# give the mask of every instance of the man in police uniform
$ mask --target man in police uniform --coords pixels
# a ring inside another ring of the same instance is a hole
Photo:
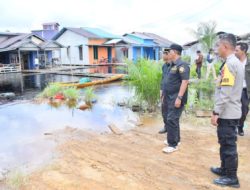
[[[218,139],[220,146],[220,152],[221,166],[216,168],[212,166],[211,171],[216,174],[222,177],[214,180],[215,184],[224,186],[239,187],[239,182],[237,176],[238,161],[237,146],[236,142],[237,138],[237,134],[236,129],[239,123],[239,120],[241,116],[241,96],[243,84],[244,72],[243,66],[234,54],[236,45],[236,37],[232,34],[224,34],[221,38],[219,42],[218,51],[219,56],[225,60],[225,61],[221,67],[221,71],[218,78],[216,90],[215,95],[215,104],[213,114],[211,118],[211,123],[215,126],[217,126],[217,131]]]
[[[161,86],[160,95],[162,110],[162,115],[164,123],[164,128],[163,128],[158,132],[161,134],[163,134],[167,132],[167,110],[168,110],[166,102],[165,103],[164,105],[164,96],[163,92],[165,92],[164,88],[167,86],[164,86],[164,82],[167,76],[167,74],[170,64],[169,53],[170,49],[169,48],[165,48],[163,52],[163,59],[164,63],[162,67],[162,75]]]
[[[242,108],[242,114],[238,128],[238,133],[240,136],[244,136],[244,130],[243,130],[245,119],[246,121],[246,117],[249,111],[250,95],[250,59],[248,59],[247,50],[248,52],[248,44],[246,43],[241,42],[237,44],[235,54],[242,64],[245,70],[245,77],[243,83],[243,89],[241,98]]]
[[[179,149],[177,146],[180,141],[180,131],[179,120],[183,110],[184,106],[187,101],[187,92],[190,70],[188,64],[182,61],[181,58],[182,46],[175,44],[170,45],[169,57],[171,62],[167,72],[167,75],[163,82],[164,88],[163,92],[164,96],[164,100],[163,101],[165,105],[166,103],[168,108],[167,113],[167,140],[163,142],[168,146],[163,149],[163,153],[171,153]]]

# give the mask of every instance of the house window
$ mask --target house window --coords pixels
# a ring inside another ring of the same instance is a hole
[[[83,60],[83,50],[82,46],[79,46],[79,60]]]
[[[93,46],[94,55],[94,59],[97,60],[98,60],[98,47],[97,46]]]

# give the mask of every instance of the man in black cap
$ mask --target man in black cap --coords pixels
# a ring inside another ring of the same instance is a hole
[[[170,46],[169,57],[171,61],[169,68],[168,73],[163,83],[166,88],[163,89],[164,98],[163,102],[168,105],[167,116],[167,140],[163,142],[168,146],[163,149],[163,152],[167,153],[171,153],[179,149],[177,147],[180,142],[180,131],[179,120],[183,110],[184,106],[187,102],[187,92],[190,70],[190,69],[187,63],[181,60],[181,55],[182,49],[181,45],[173,44]]]
[[[165,92],[165,90],[163,90],[167,87],[164,85],[164,81],[165,81],[169,71],[170,61],[169,57],[169,53],[170,49],[169,48],[165,48],[163,52],[163,59],[164,63],[162,67],[162,77],[161,86],[160,95],[162,110],[162,115],[164,123],[164,128],[163,128],[158,132],[161,134],[163,134],[167,132],[167,109],[168,111],[166,101],[164,105],[164,96],[163,92]]]

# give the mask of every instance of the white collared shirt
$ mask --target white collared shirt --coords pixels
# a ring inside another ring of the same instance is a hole
[[[245,79],[245,75],[244,77],[243,84],[243,88],[247,88],[246,80]],[[247,64],[247,59],[246,59],[242,62],[241,62],[243,65],[245,71],[246,62]]]

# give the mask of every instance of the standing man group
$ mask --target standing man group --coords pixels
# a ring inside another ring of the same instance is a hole
[[[179,123],[180,117],[184,108],[184,106],[187,102],[187,92],[190,70],[189,65],[181,60],[182,47],[176,44],[172,44],[167,54],[170,63],[166,70],[165,75],[162,82],[163,108],[163,116],[167,134],[167,140],[163,142],[168,146],[163,149],[163,152],[167,153],[171,153],[178,150],[178,145],[180,142],[180,127]]]
[[[201,71],[203,60],[203,56],[200,50],[199,50],[195,53],[197,53],[197,57],[195,61],[196,65],[196,72],[198,76],[198,79],[201,79]]]
[[[218,141],[220,145],[220,157],[221,163],[220,167],[212,167],[211,170],[214,174],[220,175],[220,178],[214,180],[214,184],[225,186],[239,187],[239,183],[237,175],[238,163],[237,142],[237,134],[236,129],[239,124],[242,113],[241,112],[241,97],[243,85],[244,74],[244,70],[242,64],[239,60],[235,55],[236,41],[236,37],[232,34],[224,34],[221,38],[219,42],[218,51],[219,56],[225,60],[225,61],[221,67],[220,75],[218,77],[216,90],[215,97],[215,104],[212,118],[211,119],[211,123],[215,126],[217,126],[217,131]]]
[[[246,121],[246,117],[249,111],[250,93],[250,61],[247,56],[248,47],[247,43],[238,43],[236,47],[235,55],[239,59],[245,70],[245,77],[243,83],[243,89],[241,98],[242,108],[242,115],[238,128],[238,133],[240,136],[244,136],[244,130],[243,130],[245,119]]]

